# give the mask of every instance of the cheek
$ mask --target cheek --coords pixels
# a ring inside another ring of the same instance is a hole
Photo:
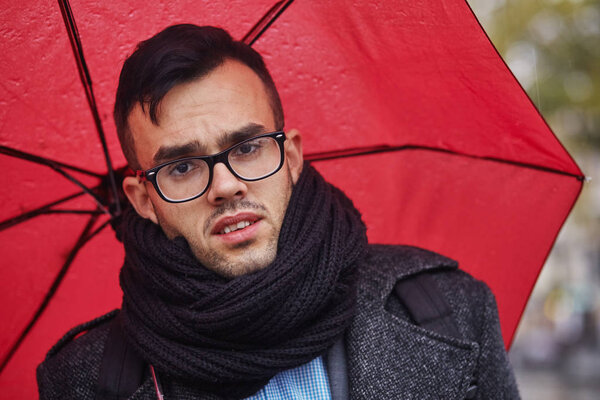
[[[197,228],[193,222],[199,220],[198,216],[193,213],[193,208],[184,206],[184,204],[170,204],[160,207],[155,207],[155,211],[158,218],[159,224],[167,236],[172,239],[178,236],[182,236],[188,239],[191,234],[197,235]]]
[[[289,199],[291,195],[293,185],[292,180],[291,174],[288,168],[280,170],[281,175],[278,180],[277,185],[272,189],[273,191],[270,196],[273,206],[276,211],[279,223],[282,223],[288,205]]]

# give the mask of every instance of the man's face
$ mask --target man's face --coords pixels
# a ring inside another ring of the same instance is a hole
[[[248,182],[236,179],[222,162],[215,165],[212,184],[202,196],[189,202],[173,204],[162,200],[149,182],[139,182],[135,177],[127,177],[123,185],[126,193],[139,214],[159,224],[170,239],[181,235],[186,239],[197,259],[204,265],[222,275],[232,277],[255,271],[269,265],[275,258],[279,233],[293,186],[299,176],[302,166],[301,141],[297,131],[289,131],[285,144],[286,159],[283,168],[271,177],[255,182]],[[236,61],[227,60],[208,75],[195,81],[177,86],[167,93],[159,107],[159,126],[154,125],[139,104],[132,111],[128,120],[134,140],[137,157],[142,169],[149,169],[163,162],[188,156],[215,154],[248,137],[276,130],[268,96],[261,80],[250,68]],[[243,223],[252,225],[224,234],[225,227]]]

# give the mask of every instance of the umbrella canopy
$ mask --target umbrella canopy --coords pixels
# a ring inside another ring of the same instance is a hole
[[[304,135],[305,154],[329,180],[343,189],[363,213],[371,242],[410,244],[431,249],[459,260],[463,269],[488,283],[497,297],[505,342],[509,344],[530,291],[559,230],[581,190],[583,174],[548,127],[495,50],[466,3],[461,0],[434,2],[416,0],[311,2],[299,0],[290,5],[253,46],[263,54],[281,94],[288,128],[298,128]],[[110,229],[98,230],[107,219],[93,198],[72,182],[111,188],[97,127],[103,124],[114,165],[124,166],[110,114],[121,64],[137,42],[176,22],[222,26],[241,39],[272,5],[272,0],[232,1],[167,1],[149,6],[147,2],[131,0],[119,4],[82,0],[71,6],[95,92],[97,119],[89,110],[90,89],[83,90],[59,5],[18,3],[3,9],[1,16],[3,30],[0,95],[1,107],[0,156],[1,167],[0,221],[8,221],[0,232],[1,272],[1,318],[5,327],[0,338],[0,355],[5,359],[43,302],[51,298],[40,318],[10,358],[0,376],[3,394],[16,398],[32,398],[35,392],[34,369],[47,350],[69,327],[120,305],[117,276],[124,254]],[[43,214],[17,224],[13,217],[72,195],[73,199],[45,209]],[[37,162],[38,155],[67,165],[50,164],[56,170],[70,172],[71,180]],[[77,253],[71,251],[95,233],[99,233]],[[60,286],[52,283],[69,269]]]

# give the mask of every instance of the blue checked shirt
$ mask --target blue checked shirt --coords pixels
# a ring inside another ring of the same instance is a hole
[[[254,395],[245,400],[311,400],[315,399],[322,400],[331,400],[331,395],[329,381],[322,357],[318,357],[310,362],[294,369],[283,371],[272,378],[267,385]]]

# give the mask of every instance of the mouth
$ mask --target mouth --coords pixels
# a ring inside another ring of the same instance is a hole
[[[232,224],[227,226],[221,231],[217,233],[221,235],[226,234],[237,231],[253,224],[255,222],[245,221],[241,221],[236,224]]]
[[[260,219],[260,217],[253,213],[241,213],[233,216],[225,217],[217,221],[212,230],[211,233],[215,235],[228,235],[236,232],[240,232],[245,230],[257,223]]]

